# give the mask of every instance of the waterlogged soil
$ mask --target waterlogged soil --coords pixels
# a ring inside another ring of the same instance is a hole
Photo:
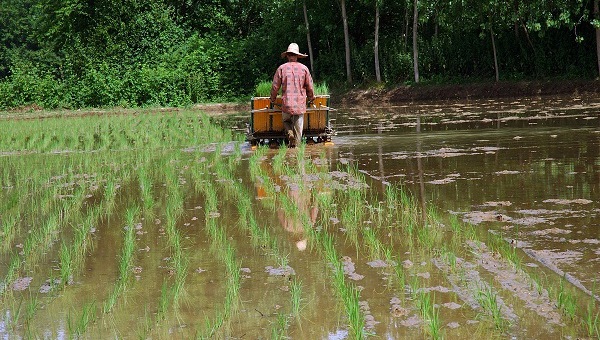
[[[310,145],[304,150],[251,150],[248,144],[200,145],[159,153],[148,163],[162,166],[150,171],[153,202],[130,226],[126,221],[127,206],[147,203],[137,175],[142,163],[120,173],[116,209],[95,222],[90,230],[83,268],[65,282],[60,281],[60,247],[76,238],[73,225],[56,232],[57,238],[34,260],[28,258],[11,282],[0,281],[2,296],[0,334],[3,338],[107,338],[267,338],[279,335],[295,339],[346,339],[354,336],[348,305],[358,308],[364,335],[392,339],[434,337],[432,320],[437,320],[437,331],[446,338],[576,338],[591,337],[581,323],[584,311],[598,295],[595,285],[600,267],[600,103],[570,96],[432,104],[426,103],[379,107],[372,105],[340,107],[331,116],[335,130],[334,145]],[[56,200],[69,200],[80,187],[88,193],[83,209],[90,209],[102,201],[106,175],[87,167],[88,157],[105,157],[111,154],[8,155],[1,158],[28,157],[29,165],[57,169],[48,175],[48,188],[59,187]],[[126,231],[133,227],[135,237],[131,276],[114,309],[102,311],[119,281],[119,265]],[[13,255],[21,253],[36,225],[26,222],[0,256],[0,278],[6,278]],[[417,215],[388,206],[388,188],[403,188],[411,198]],[[561,286],[577,299],[578,319],[566,314],[556,299]],[[222,117],[222,123],[243,133],[248,114],[243,112]],[[510,261],[489,236],[495,236],[521,259],[520,267]],[[184,207],[172,226],[171,198],[182,195]],[[440,218],[426,227],[410,224],[426,212]],[[20,183],[3,184],[0,198],[7,200]],[[173,300],[177,280],[184,274],[180,300]],[[328,257],[326,239],[331,237],[336,259]],[[422,313],[429,300],[438,317]],[[357,301],[344,296],[344,289],[358,292]],[[494,318],[485,302],[493,301],[498,318]],[[461,228],[451,228],[450,217],[458,218]],[[211,205],[210,187],[216,192],[216,208]],[[343,289],[338,283],[336,268],[342,271]],[[299,310],[294,310],[293,296],[299,296]],[[183,269],[173,264],[183,255]],[[38,306],[28,319],[28,306]],[[87,320],[85,310],[95,311]],[[83,323],[86,331],[77,333]],[[473,236],[462,235],[473,229]]]
[[[587,99],[553,97],[478,101],[441,106],[429,105],[373,108],[369,109],[349,108],[337,112],[336,128],[338,132],[336,142],[340,157],[358,163],[361,171],[378,182],[404,185],[423,200],[480,228],[500,233],[525,252],[532,262],[547,267],[561,276],[566,275],[590,291],[600,271],[600,103]]]

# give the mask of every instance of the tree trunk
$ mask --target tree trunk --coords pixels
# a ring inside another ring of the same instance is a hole
[[[310,69],[313,79],[317,78],[316,77],[314,69],[313,56],[312,46],[311,41],[309,23],[307,14],[307,10],[306,1],[304,0],[303,3],[303,10],[305,23],[307,39],[308,49],[310,64]]]
[[[595,30],[596,36],[596,46],[597,60],[599,76],[600,74],[600,28],[597,27]],[[594,9],[593,7],[594,13],[594,18],[598,20],[600,20],[600,0],[594,0]]]
[[[418,21],[418,0],[414,0],[413,25],[413,60],[414,74],[414,78],[416,83],[419,83],[419,78],[418,57],[418,50],[417,41],[418,33],[417,35]]]
[[[492,28],[490,26],[490,32],[492,44],[493,52],[494,63],[495,73],[495,77],[497,83],[499,80],[499,74],[497,56],[497,52],[495,42],[494,33]]]
[[[375,0],[375,26],[374,49],[374,56],[375,68],[376,80],[377,82],[381,82],[380,66],[379,57],[379,13],[379,1]]]
[[[345,47],[346,71],[347,71],[347,82],[351,84],[352,83],[351,66],[350,54],[349,37],[348,25],[345,4],[345,0],[341,0],[341,7],[343,22],[344,35]]]
[[[403,46],[408,46],[408,34],[410,25],[409,16],[409,7],[407,6],[405,11],[404,24],[405,22],[403,34],[404,42]]]

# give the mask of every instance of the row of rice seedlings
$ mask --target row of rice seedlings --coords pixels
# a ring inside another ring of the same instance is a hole
[[[91,241],[92,230],[99,222],[104,212],[104,206],[102,203],[92,208],[84,218],[84,221],[75,227],[73,240],[70,246],[63,241],[59,254],[60,260],[59,262],[61,283],[65,285],[72,281],[74,276],[82,270],[85,260],[85,256],[93,245]]]
[[[232,140],[232,135],[230,131],[222,129],[211,123],[207,115],[191,112],[174,113],[133,115],[101,115],[73,118],[56,118],[41,120],[24,120],[4,121],[0,122],[0,128],[8,133],[0,137],[0,148],[4,151],[27,151],[46,152],[60,150],[74,150],[85,151],[109,149],[113,150],[130,149],[140,146],[157,148],[163,145],[180,146],[211,142],[217,140]],[[50,135],[44,131],[53,131]]]
[[[496,329],[501,332],[505,332],[510,325],[509,321],[502,316],[501,307],[498,301],[497,295],[491,286],[487,286],[483,287],[478,287],[475,297],[479,304],[491,317],[494,323]]]
[[[45,254],[54,241],[58,236],[58,232],[63,220],[60,212],[54,212],[40,227],[32,231],[24,242],[20,254],[13,253],[7,273],[4,278],[4,285],[0,287],[0,294],[3,295],[6,293],[8,286],[19,276],[19,272],[25,267],[32,268],[36,265],[40,257]]]
[[[152,178],[148,175],[148,171],[145,167],[141,167],[138,171],[137,175],[138,175],[139,186],[140,188],[144,211],[149,212],[154,208],[155,202],[153,195],[152,188]]]
[[[565,288],[565,279],[563,276],[560,280],[558,291],[556,293],[556,303],[558,308],[562,311],[564,315],[568,317],[569,319],[574,320],[577,314],[578,302],[575,294],[569,289]]]
[[[585,314],[583,317],[582,323],[587,336],[591,338],[595,337],[600,339],[600,311],[597,310],[596,305],[596,298],[591,298],[588,302],[586,308]],[[595,295],[596,291],[595,287],[597,283],[594,281],[593,287],[591,291]]]
[[[118,265],[119,271],[118,278],[113,290],[104,304],[102,312],[107,313],[111,312],[116,304],[118,299],[125,291],[131,277],[135,250],[135,225],[139,212],[139,207],[135,206],[131,206],[126,210],[125,217],[126,225],[124,229],[124,240]]]
[[[225,299],[222,310],[217,312],[213,320],[207,318],[205,324],[205,328],[197,334],[197,338],[213,338],[226,321],[231,318],[236,302],[239,298],[239,292],[241,285],[241,266],[236,256],[235,249],[227,239],[224,228],[218,225],[216,217],[218,210],[218,195],[211,181],[203,181],[202,190],[205,196],[205,222],[207,231],[212,243],[211,250],[215,252],[220,259],[224,262],[227,276],[226,291]]]
[[[23,302],[26,298],[21,297],[18,302],[14,299],[7,299],[3,304],[4,307],[8,307],[3,312],[3,319],[0,323],[1,325],[3,323],[1,331],[3,327],[5,333],[8,329],[13,334],[17,334],[18,331],[21,325],[24,325],[28,337],[31,337],[29,326],[40,304],[37,295],[31,294],[31,292],[24,308],[23,307]]]
[[[20,219],[20,211],[15,213],[8,213],[0,220],[1,226],[0,234],[2,235],[2,239],[0,247],[0,251],[3,253],[10,248],[18,232],[18,227]]]
[[[337,252],[334,245],[333,238],[329,233],[322,233],[320,240],[321,247],[327,260],[333,267],[333,277],[334,275],[333,285],[343,302],[348,320],[350,329],[350,333],[354,339],[363,339],[366,335],[364,314],[359,306],[360,292],[354,284],[346,282],[343,265]]]
[[[182,249],[181,240],[181,234],[176,227],[176,223],[183,214],[184,204],[183,194],[180,189],[178,179],[175,173],[171,167],[167,167],[165,174],[167,186],[166,226],[166,230],[171,250],[171,265],[175,274],[175,280],[172,286],[172,294],[174,306],[178,309],[181,295],[184,291],[184,286],[187,275],[187,270],[188,262],[185,257]]]
[[[436,308],[435,301],[435,294],[428,292],[421,288],[416,294],[417,297],[415,301],[421,317],[425,325],[426,330],[429,335],[432,339],[440,339],[444,337],[441,330],[441,324],[439,316],[439,308],[440,307]]]
[[[599,327],[600,317],[600,311],[596,311],[595,305],[596,299],[593,292],[588,302],[584,314],[578,313],[581,309],[577,296],[573,291],[565,286],[566,282],[565,278],[561,276],[558,288],[547,280],[543,281],[535,278],[525,272],[522,265],[522,260],[517,251],[517,247],[506,240],[501,233],[495,233],[489,232],[488,237],[491,250],[497,252],[504,259],[514,266],[516,270],[526,275],[535,287],[540,295],[546,289],[554,299],[557,307],[568,318],[576,323],[577,318],[583,326],[587,334],[596,333]]]
[[[239,219],[238,225],[247,230],[255,247],[268,247],[271,255],[280,260],[283,258],[276,238],[273,238],[266,227],[260,227],[252,208],[252,201],[250,195],[244,186],[238,181],[234,179],[232,169],[236,164],[229,163],[229,168],[225,167],[223,162],[219,161],[220,157],[214,160],[216,172],[221,180],[218,181],[235,200],[240,218]]]

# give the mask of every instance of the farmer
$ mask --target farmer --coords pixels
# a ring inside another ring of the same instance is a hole
[[[288,47],[286,51],[281,54],[282,58],[287,58],[287,62],[278,67],[274,76],[270,96],[271,103],[274,104],[280,87],[282,88],[282,119],[288,141],[290,147],[294,147],[300,144],[302,139],[303,124],[303,120],[307,105],[307,97],[309,104],[313,102],[315,98],[312,78],[308,69],[306,66],[298,62],[298,59],[307,57],[307,55],[300,53],[297,43],[291,43]]]

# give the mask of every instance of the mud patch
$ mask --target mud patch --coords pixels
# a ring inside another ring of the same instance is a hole
[[[490,272],[494,274],[495,278],[501,285],[506,290],[524,302],[525,306],[547,320],[547,322],[558,325],[562,325],[561,316],[557,311],[552,301],[550,300],[548,291],[544,289],[540,293],[535,289],[530,278],[525,273],[520,270],[516,270],[512,265],[500,260],[491,253],[485,244],[478,242],[471,241],[466,242],[479,257],[478,264]]]
[[[533,253],[536,258],[541,260],[545,263],[550,262],[555,265],[564,264],[573,264],[583,258],[583,253],[576,251],[572,250],[568,250],[561,252],[554,251],[545,249],[541,250],[537,250],[529,249],[531,253]]]
[[[271,266],[266,266],[265,268],[265,272],[266,272],[271,276],[283,276],[287,277],[293,275],[295,275],[295,272],[293,268],[289,266],[284,266],[276,268]]]
[[[475,225],[480,224],[484,222],[493,222],[510,221],[513,219],[506,215],[500,213],[496,211],[490,211],[486,212],[480,211],[473,211],[464,214],[463,219],[464,221]]]
[[[22,291],[26,290],[29,286],[33,279],[32,277],[24,277],[16,279],[12,284],[11,287],[12,290],[17,291]]]
[[[342,259],[343,270],[346,275],[347,275],[349,279],[356,281],[364,279],[364,275],[359,274],[355,272],[355,265],[351,258],[348,256],[343,256]]]
[[[547,203],[551,203],[563,205],[575,204],[579,204],[584,205],[592,203],[593,201],[585,199],[575,199],[571,200],[563,199],[547,199],[542,202]]]
[[[543,236],[553,234],[567,234],[571,233],[571,230],[562,229],[558,228],[550,228],[548,229],[540,230],[536,230],[529,233],[532,235],[539,236]]]

